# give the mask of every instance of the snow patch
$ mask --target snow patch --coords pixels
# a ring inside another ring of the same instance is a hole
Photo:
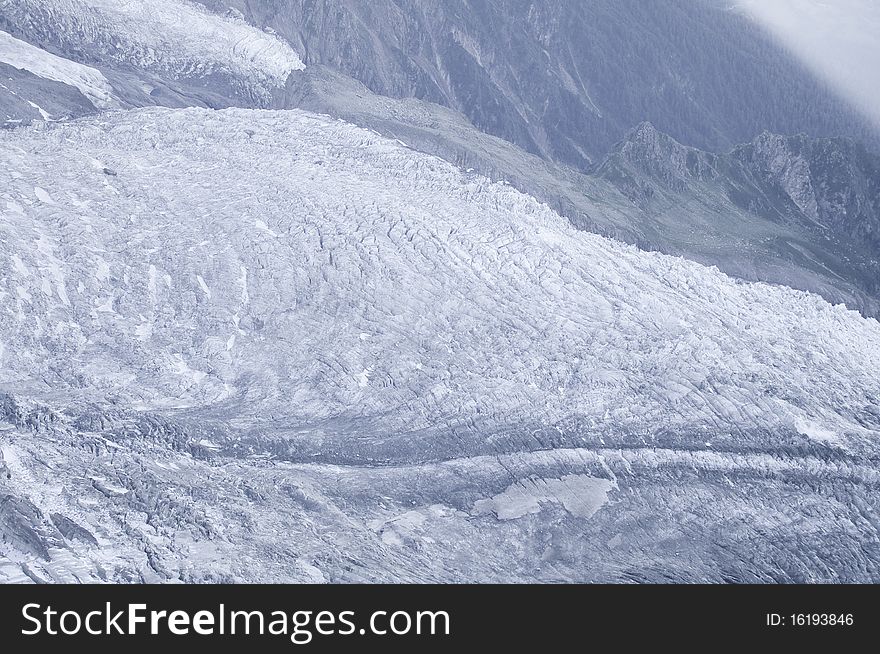
[[[541,511],[543,502],[559,503],[575,517],[590,518],[608,501],[608,493],[616,486],[613,481],[601,478],[595,478],[584,475],[570,475],[557,479],[550,479],[531,477],[514,483],[501,493],[490,498],[476,501],[473,508],[477,514],[494,513],[499,520],[512,520]]]
[[[31,101],[26,101],[30,106],[38,111],[43,119],[43,120],[48,121],[52,120],[52,116],[41,107],[35,103]]]
[[[113,96],[112,87],[102,73],[96,69],[60,57],[13,37],[5,31],[0,31],[0,61],[22,70],[26,70],[40,77],[75,87],[98,109],[111,109],[120,107],[119,103]]]
[[[147,341],[152,337],[153,325],[150,323],[143,323],[135,327],[135,335],[139,340],[143,341]]]
[[[198,283],[202,290],[205,294],[208,299],[210,300],[212,296],[211,290],[210,289],[201,275],[197,275],[197,279]]]
[[[207,377],[207,373],[192,369],[184,359],[181,354],[175,354],[172,363],[172,372],[177,375],[187,378],[198,384],[202,382]]]
[[[372,368],[368,368],[363,370],[358,376],[358,385],[362,388],[366,388],[369,384],[370,376],[372,372]]]
[[[45,204],[55,204],[54,200],[48,192],[44,189],[40,187],[34,187],[34,193],[39,201]]]
[[[30,272],[21,259],[18,255],[12,255],[13,266],[16,272],[21,275],[25,277],[29,276]]]
[[[798,418],[795,422],[795,428],[800,434],[817,441],[831,445],[841,445],[842,443],[837,432],[826,428],[815,422],[802,418]]]
[[[265,221],[256,218],[255,222],[255,226],[259,229],[268,233],[272,236],[277,238],[278,234],[271,229]]]

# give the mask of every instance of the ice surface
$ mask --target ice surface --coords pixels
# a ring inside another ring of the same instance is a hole
[[[3,453],[12,478],[3,486],[41,526],[27,540],[0,550],[0,575],[16,581],[24,563],[36,578],[238,580],[791,580],[878,579],[877,466],[880,324],[812,295],[782,287],[744,283],[684,259],[648,253],[577,229],[535,199],[351,125],[309,113],[148,109],[0,133],[0,244],[0,317]],[[101,546],[76,543],[73,558],[53,558],[55,513],[93,533]]]
[[[143,69],[160,71],[179,77],[207,77],[220,72],[256,88],[282,86],[290,72],[304,68],[300,58],[290,46],[273,34],[262,31],[235,17],[217,15],[188,0],[43,0],[3,0],[0,4],[7,20],[30,35],[48,32],[62,36],[66,49],[73,45],[79,53],[97,62],[130,64]]]
[[[519,481],[492,498],[476,502],[474,507],[477,512],[482,513],[492,512],[501,520],[517,519],[529,513],[536,513],[540,511],[542,502],[560,502],[573,516],[589,518],[605,504],[609,490],[615,485],[608,479],[597,479],[582,475],[572,475],[557,479],[531,478]]]
[[[481,430],[535,416],[548,425],[579,415],[595,428],[718,427],[753,422],[773,427],[820,422],[845,441],[868,434],[855,416],[878,385],[880,331],[876,322],[807,294],[779,287],[739,283],[715,271],[680,259],[646,253],[576,230],[533,199],[351,126],[299,112],[276,113],[139,111],[134,114],[4,135],[6,170],[26,171],[25,179],[5,179],[2,198],[15,203],[35,194],[39,201],[5,229],[9,247],[24,267],[48,270],[53,286],[62,279],[81,281],[86,289],[67,305],[57,297],[43,297],[35,307],[10,310],[5,327],[52,362],[52,349],[27,337],[36,320],[67,350],[65,367],[73,374],[78,358],[94,372],[81,381],[101,389],[102,362],[128,370],[157,400],[183,396],[196,405],[206,403],[214,389],[248,374],[275,379],[262,401],[296,420],[381,416],[392,431],[480,422]],[[11,272],[7,280],[37,296],[43,279]],[[130,342],[142,317],[155,325],[148,345]],[[198,374],[191,385],[180,387],[180,361]],[[94,157],[120,174],[112,179],[87,164]],[[53,176],[40,159],[53,151]],[[171,285],[161,289],[156,274],[169,274]],[[93,312],[112,298],[114,312]],[[16,372],[32,376],[38,372],[24,365]],[[89,209],[73,206],[73,194]]]
[[[96,69],[59,57],[13,37],[0,29],[0,62],[9,64],[13,67],[26,70],[40,77],[67,84],[76,88],[98,108],[103,109],[118,107],[118,102],[114,99],[111,86],[102,73]],[[42,113],[41,109],[35,107]]]

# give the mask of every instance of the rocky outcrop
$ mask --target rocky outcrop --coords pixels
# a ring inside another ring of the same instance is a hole
[[[752,206],[764,211],[775,211],[784,218],[799,214],[801,219],[813,222],[817,227],[835,235],[846,236],[871,246],[875,252],[880,252],[880,158],[859,144],[846,138],[812,139],[802,135],[785,137],[765,132],[751,143],[737,147],[727,157],[732,186],[739,182],[744,186],[750,183],[763,197],[781,200],[781,205],[771,201],[763,205],[754,198]]]
[[[787,136],[763,133],[750,142],[718,155],[682,145],[649,124],[642,124],[628,134],[597,169],[595,176],[612,184],[646,216],[670,215],[678,207],[691,207],[707,220],[714,215],[727,215],[732,243],[763,230],[760,240],[768,242],[764,222],[778,232],[777,244],[771,252],[794,273],[797,267],[805,267],[830,280],[808,286],[827,296],[829,285],[836,286],[842,278],[873,295],[880,292],[880,237],[880,158],[852,140],[843,138],[813,139],[803,135]],[[704,235],[709,238],[714,230],[711,223],[703,225]],[[872,309],[857,302],[855,306],[872,313]],[[676,220],[686,220],[685,212],[678,212]],[[790,277],[783,283],[798,286]],[[694,244],[700,237],[690,236]]]
[[[597,175],[611,181],[630,198],[641,203],[647,203],[654,194],[654,184],[658,184],[669,191],[685,192],[693,181],[712,181],[718,177],[716,155],[682,145],[670,136],[659,131],[650,122],[643,122],[628,133],[606,158],[597,171]]]
[[[815,136],[845,135],[878,143],[877,131],[820,83],[790,55],[722,0],[491,0],[370,0],[268,0],[256,3],[245,0],[205,0],[219,12],[234,4],[253,24],[270,27],[289,40],[309,64],[324,64],[346,73],[380,95],[427,100],[459,111],[481,130],[507,140],[534,154],[584,171],[597,161],[635,125],[646,119],[677,140],[705,150],[721,152],[753,138],[763,127],[781,133],[805,132]]]
[[[36,556],[46,561],[50,561],[50,549],[61,545],[63,541],[61,535],[52,523],[46,519],[40,510],[28,499],[9,494],[0,494],[0,543],[10,546],[22,552]]]

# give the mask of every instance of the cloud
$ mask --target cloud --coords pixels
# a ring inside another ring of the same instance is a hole
[[[741,0],[738,4],[750,16],[778,38],[809,67],[826,80],[880,127],[880,2],[873,0]]]

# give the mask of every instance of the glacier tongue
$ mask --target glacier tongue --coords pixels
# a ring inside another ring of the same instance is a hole
[[[234,16],[220,16],[189,0],[45,0],[0,0],[3,23],[29,41],[71,53],[89,63],[127,67],[169,75],[173,78],[192,78],[203,79],[218,75],[227,77],[253,95],[268,97],[271,90],[283,86],[289,74],[304,67],[299,55],[284,41],[272,33],[260,30]]]
[[[141,578],[314,578],[316,567],[328,579],[586,579],[655,578],[646,556],[682,578],[831,578],[839,573],[877,575],[878,553],[860,548],[877,540],[875,456],[880,425],[880,323],[806,293],[734,280],[713,269],[584,233],[530,197],[351,125],[305,112],[223,111],[149,109],[0,133],[1,344],[5,465],[13,472],[7,488],[43,513],[41,575],[63,575],[47,537],[53,512],[97,534],[100,551],[82,541],[73,547],[89,575]],[[814,544],[788,559],[781,545],[798,537]],[[822,558],[832,549],[860,560],[856,569]],[[704,539],[675,564],[683,542],[701,529]],[[787,507],[791,484],[802,484],[801,508]],[[53,464],[54,484],[37,462],[40,449]],[[121,514],[142,511],[144,524],[120,524]],[[229,557],[242,548],[254,558],[249,565]],[[758,547],[765,560],[738,560]],[[18,548],[9,560],[31,560]]]
[[[235,394],[226,389],[250,375],[257,386],[247,391],[255,403],[299,422],[342,417],[380,419],[394,432],[447,424],[516,422],[532,415],[550,424],[572,416],[588,417],[593,427],[655,429],[699,425],[731,429],[747,424],[793,427],[806,421],[837,433],[841,443],[866,433],[856,416],[880,390],[880,329],[876,322],[810,295],[780,287],[740,283],[701,265],[634,249],[575,229],[534,199],[352,126],[307,114],[150,110],[5,135],[3,199],[25,212],[8,214],[3,234],[21,265],[8,269],[5,290],[11,301],[2,326],[7,338],[5,380],[55,372],[58,384],[138,393],[146,406],[209,406]]]

